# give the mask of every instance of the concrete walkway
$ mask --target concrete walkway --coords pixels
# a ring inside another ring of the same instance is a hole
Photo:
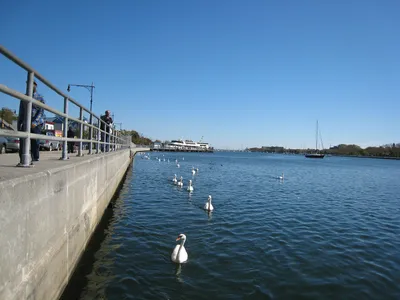
[[[45,152],[47,151],[40,151],[40,161],[34,163],[34,167],[27,168],[15,167],[19,162],[19,157],[18,153],[9,153],[0,155],[0,182],[24,176],[41,172],[47,171],[51,169],[62,167],[68,165],[77,163],[91,159],[96,157],[100,155],[110,155],[115,152],[88,155],[86,150],[83,157],[77,157],[77,153],[69,154],[69,160],[60,160],[62,153],[61,151]],[[151,150],[148,148],[141,148],[133,148],[131,149],[134,153],[139,152],[146,152]]]

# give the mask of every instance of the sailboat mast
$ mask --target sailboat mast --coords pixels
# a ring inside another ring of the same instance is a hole
[[[319,123],[317,119],[316,121],[316,137],[315,152],[313,153],[306,153],[305,156],[309,158],[324,158],[325,154],[321,153],[320,154],[318,150],[318,146],[319,128]],[[323,148],[322,137],[321,136],[321,140],[322,150]]]
[[[318,121],[317,119],[316,126],[316,147],[315,145],[316,152],[318,149],[318,144],[317,146],[318,142]]]

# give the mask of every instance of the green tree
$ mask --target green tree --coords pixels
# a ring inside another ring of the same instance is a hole
[[[13,120],[17,120],[17,115],[11,109],[4,107],[0,110],[0,118],[1,118],[7,122],[7,123],[12,124]]]
[[[134,130],[122,130],[120,133],[122,134],[120,135],[131,136],[131,142],[139,145],[150,145],[154,142],[149,138],[145,137]]]

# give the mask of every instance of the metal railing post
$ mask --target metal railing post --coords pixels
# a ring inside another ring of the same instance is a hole
[[[111,143],[112,143],[111,148],[112,150],[110,151],[114,151],[115,141],[115,128],[113,128],[111,139]]]
[[[117,151],[119,143],[118,132],[116,129],[115,136],[115,151]]]
[[[121,134],[119,130],[118,133],[118,142],[117,149],[119,150],[121,147]]]
[[[108,129],[108,133],[107,131],[108,136],[107,143],[107,149],[108,151],[106,152],[110,152],[111,148],[110,150],[110,142],[111,136],[110,129],[111,129],[109,125]]]
[[[31,100],[27,103],[22,103],[25,108],[25,114],[23,122],[23,131],[27,132],[27,137],[23,138],[23,146],[20,164],[17,166],[25,167],[29,167],[31,162],[31,156],[30,152],[31,148],[30,136],[31,128],[32,101]],[[33,96],[33,92],[34,72],[28,72],[27,79],[27,94],[31,99]]]
[[[96,142],[96,154],[99,154],[100,150],[100,140],[101,136],[100,127],[100,119],[98,119],[97,133],[96,136],[97,141]]]
[[[67,149],[67,139],[66,141],[68,134],[68,98],[66,97],[64,97],[64,114],[66,115],[64,118],[63,138],[64,138],[63,144],[62,157],[61,156],[60,160],[67,160],[68,158]]]
[[[113,151],[113,139],[114,133],[113,128],[110,127],[110,132],[109,145],[110,143],[109,150],[110,152]]]
[[[83,156],[82,152],[83,142],[82,142],[84,126],[83,123],[80,123],[80,132],[79,137],[80,141],[79,142],[78,155],[76,156],[80,157]],[[80,107],[80,114],[79,118],[82,122],[83,120],[83,109],[84,108]]]
[[[88,153],[89,155],[92,154],[93,143],[92,140],[93,128],[91,127],[89,127],[89,134],[90,144],[89,153]],[[90,112],[90,125],[93,125],[93,119],[92,112]]]

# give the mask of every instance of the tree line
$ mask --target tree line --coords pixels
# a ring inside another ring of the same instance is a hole
[[[387,157],[400,158],[400,143],[391,143],[393,144],[388,144],[377,147],[371,147],[363,148],[357,145],[353,144],[340,144],[336,146],[331,147],[328,149],[320,150],[319,153],[342,156],[352,156],[375,157]],[[248,151],[255,152],[282,153],[300,154],[311,153],[315,151],[314,149],[287,149],[283,147],[275,146],[265,146],[258,148],[260,147],[247,148]]]
[[[122,130],[121,129],[120,134],[126,136],[131,136],[131,139],[132,143],[139,145],[150,145],[153,143],[151,139],[140,134],[137,131],[133,130]]]

